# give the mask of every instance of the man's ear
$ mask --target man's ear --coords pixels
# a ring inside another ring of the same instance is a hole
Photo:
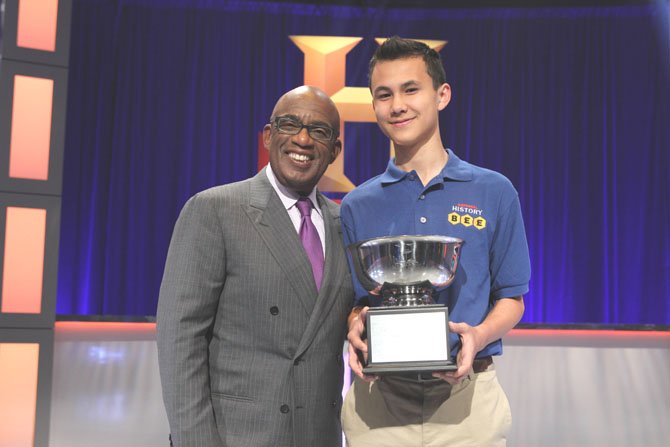
[[[437,91],[438,97],[438,110],[443,110],[449,103],[451,99],[451,89],[449,84],[445,83],[438,87]]]
[[[271,126],[270,124],[266,124],[263,128],[263,144],[267,151],[268,150],[269,150],[271,135]]]
[[[342,145],[341,140],[337,139],[333,144],[333,146],[331,152],[331,160],[329,164],[332,164],[340,153],[342,149]]]

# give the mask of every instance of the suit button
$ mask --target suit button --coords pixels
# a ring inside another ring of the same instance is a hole
[[[281,413],[285,414],[289,412],[290,410],[289,406],[285,404],[283,404],[280,408]]]
[[[332,401],[331,403],[331,407],[335,408],[337,406],[337,402],[336,401]]]
[[[275,316],[279,314],[279,310],[277,306],[272,306],[270,309],[270,313]]]

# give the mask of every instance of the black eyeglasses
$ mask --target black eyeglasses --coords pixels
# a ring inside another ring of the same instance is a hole
[[[272,123],[279,133],[291,135],[296,135],[300,133],[303,128],[307,129],[309,136],[315,140],[323,142],[330,142],[337,138],[339,132],[329,126],[319,125],[307,125],[292,117],[286,116],[280,116],[274,118]]]

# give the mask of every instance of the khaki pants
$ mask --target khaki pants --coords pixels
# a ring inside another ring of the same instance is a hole
[[[487,370],[477,374],[473,373],[460,384],[453,387],[442,380],[419,381],[392,376],[386,376],[371,384],[356,378],[346,397],[342,411],[342,423],[348,447],[440,447],[444,446],[491,447],[505,446],[507,435],[511,426],[511,414],[508,400],[497,379],[493,364]]]

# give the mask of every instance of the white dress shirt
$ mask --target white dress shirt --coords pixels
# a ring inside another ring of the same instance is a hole
[[[278,181],[269,163],[267,164],[266,174],[273,188],[277,193],[287,211],[290,218],[297,232],[299,233],[301,221],[301,215],[296,205],[297,202],[300,197],[292,192]],[[316,191],[315,187],[308,196],[313,205],[311,212],[311,219],[319,235],[324,255],[325,257],[325,228],[322,213],[317,200]]]

